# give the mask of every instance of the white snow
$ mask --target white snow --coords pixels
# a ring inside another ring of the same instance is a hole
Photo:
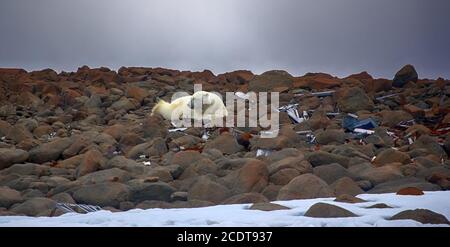
[[[353,204],[348,203],[334,202],[334,198],[311,199],[303,200],[280,201],[274,202],[292,208],[288,210],[267,211],[248,210],[249,204],[221,205],[201,208],[181,209],[150,209],[144,210],[136,209],[125,212],[117,212],[101,211],[85,214],[68,213],[58,217],[42,217],[6,216],[0,217],[0,226],[63,226],[84,226],[186,226],[190,227],[207,226],[251,226],[274,227],[303,226],[336,226],[340,227],[363,226],[446,226],[440,225],[422,224],[412,220],[399,220],[391,221],[386,219],[404,210],[421,208],[430,210],[444,215],[450,220],[450,191],[439,191],[435,192],[427,192],[421,196],[404,196],[391,194],[366,194],[357,196],[369,202]],[[359,217],[341,218],[313,218],[303,216],[310,206],[318,202],[324,202],[337,205],[359,215]],[[384,203],[394,208],[380,209],[371,209],[365,208],[378,203]]]

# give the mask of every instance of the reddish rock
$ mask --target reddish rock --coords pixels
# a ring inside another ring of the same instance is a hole
[[[267,202],[262,202],[260,203],[255,203],[248,209],[253,210],[269,211],[280,210],[286,210],[290,209],[289,207],[285,207],[285,206],[273,203]]]
[[[373,93],[384,91],[388,91],[391,90],[392,86],[392,82],[391,80],[383,79],[375,79],[373,80],[368,80],[364,82],[364,85],[366,92]]]
[[[413,195],[417,196],[420,195],[424,195],[424,193],[421,189],[414,187],[406,187],[397,191],[396,195]]]
[[[289,183],[283,187],[281,189],[276,200],[308,199],[315,198],[333,197],[333,193],[326,183],[322,180],[316,176],[311,174],[304,174],[295,178]]]
[[[322,73],[319,73],[311,75],[306,75],[302,77],[299,77],[295,78],[293,83],[295,87],[308,88],[318,90],[328,89],[340,86],[342,82],[341,81],[341,80],[337,78],[327,74]]]
[[[80,177],[98,170],[104,163],[105,161],[102,154],[98,151],[94,149],[90,150],[84,154],[84,155],[79,166],[77,167],[76,172],[76,177]]]
[[[408,154],[403,152],[401,152],[391,148],[388,148],[383,151],[377,155],[373,163],[378,166],[382,166],[391,163],[398,162],[403,164],[407,164],[411,162],[411,160]]]
[[[293,77],[288,72],[279,70],[273,70],[271,71],[267,71],[260,75],[255,76],[249,83],[249,91],[260,92],[267,92],[272,91],[276,88],[285,88],[283,87],[291,88],[293,84]]]
[[[374,105],[372,100],[362,89],[355,87],[348,88],[341,88],[336,92],[337,102],[340,110],[344,112],[354,113],[360,110],[369,110],[373,109]]]
[[[126,90],[126,96],[132,98],[136,99],[138,102],[142,102],[144,98],[145,98],[151,94],[146,90],[142,88],[133,86],[128,86]]]
[[[265,163],[259,160],[253,159],[247,161],[245,165],[240,169],[228,175],[225,179],[230,186],[229,187],[236,193],[261,192],[268,183],[268,176],[269,172]]]

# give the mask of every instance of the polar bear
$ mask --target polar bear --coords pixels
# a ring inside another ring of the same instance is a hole
[[[218,125],[218,121],[227,116],[228,112],[220,96],[214,93],[203,91],[198,91],[190,96],[184,96],[176,99],[169,103],[163,100],[161,100],[153,107],[151,115],[160,114],[166,119],[174,121],[187,118],[205,122],[211,125]]]

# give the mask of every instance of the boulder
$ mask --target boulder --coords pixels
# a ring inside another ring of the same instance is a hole
[[[400,122],[405,121],[412,120],[413,116],[407,112],[402,110],[383,110],[378,114],[382,117],[381,125],[384,126],[392,128],[397,126]]]
[[[299,156],[291,156],[277,161],[270,164],[268,168],[270,176],[271,175],[273,175],[281,170],[289,168],[298,171],[299,174],[310,173],[312,170],[312,168],[308,161],[304,160],[303,154]]]
[[[15,143],[19,143],[23,141],[34,137],[33,136],[32,134],[25,126],[21,125],[15,125],[11,127],[6,135],[6,138],[9,139],[13,140]]]
[[[115,124],[113,125],[108,127],[102,132],[111,136],[117,141],[119,141],[124,134],[126,133],[127,129],[123,124]]]
[[[148,200],[164,201],[168,202],[171,201],[171,195],[176,191],[173,187],[166,183],[162,182],[149,182],[145,182],[133,183],[127,183],[130,187],[131,191],[131,201],[137,203]]]
[[[22,176],[32,175],[39,176],[49,175],[50,173],[50,169],[49,167],[31,163],[27,163],[23,164],[17,164],[13,165],[8,168],[1,170],[0,173],[2,175],[14,174]]]
[[[313,170],[314,175],[318,176],[320,178],[329,184],[331,184],[337,180],[344,177],[350,177],[352,176],[349,171],[339,164],[335,163],[334,163],[335,164],[324,165],[315,167]]]
[[[82,159],[80,164],[77,168],[75,174],[77,178],[81,177],[85,175],[96,171],[105,164],[105,160],[103,156],[98,150],[94,149],[85,153]]]
[[[180,191],[178,191],[171,194],[171,201],[187,201],[188,199],[188,193],[186,192]]]
[[[0,207],[8,208],[13,205],[17,203],[19,203],[23,201],[23,199],[19,191],[12,189],[8,187],[0,187]]]
[[[127,172],[133,177],[136,178],[146,177],[148,173],[150,168],[146,166],[145,166],[141,163],[139,163],[134,160],[125,158],[124,156],[115,156],[106,162],[104,169],[114,168],[118,168]]]
[[[367,95],[363,89],[356,87],[350,87],[348,88],[343,88],[337,91],[337,103],[340,110],[344,112],[354,113],[361,110],[370,110],[374,108],[374,104],[371,98]]]
[[[216,164],[212,161],[207,158],[202,158],[204,159],[199,160],[191,165],[184,169],[183,173],[179,176],[179,179],[183,179],[196,177],[202,175],[211,174],[215,174],[218,168]]]
[[[405,187],[399,190],[398,190],[396,194],[399,195],[413,195],[417,196],[424,195],[424,193],[421,189],[414,187]]]
[[[146,118],[142,126],[144,136],[142,137],[152,139],[158,137],[164,137],[167,135],[168,131],[167,132],[167,127],[164,123],[162,117],[158,116],[151,116],[147,118]]]
[[[33,216],[50,216],[51,212],[55,209],[56,202],[50,199],[41,197],[35,197],[30,199],[29,199],[22,203],[18,205],[11,208],[10,210],[15,213],[20,215]]]
[[[204,149],[205,150],[211,149],[215,149],[219,150],[224,154],[233,154],[244,150],[244,146],[243,146],[239,144],[234,136],[227,132],[226,132],[215,138],[210,140],[205,144]]]
[[[319,202],[313,205],[305,212],[304,216],[308,217],[321,218],[333,218],[352,217],[358,217],[355,214],[345,209],[332,204],[324,203]]]
[[[347,177],[342,177],[331,184],[330,186],[336,196],[345,195],[349,195],[354,196],[359,194],[363,194],[364,192],[357,183],[352,180],[351,178]]]
[[[369,167],[360,171],[356,173],[353,174],[355,174],[355,178],[359,180],[366,180],[370,181],[372,185],[376,186],[376,185],[390,181],[396,180],[400,179],[404,177],[401,172],[399,168],[394,166],[384,166],[380,167]]]
[[[378,203],[367,207],[365,208],[372,209],[379,209],[390,208],[394,208],[384,203]]]
[[[275,201],[277,198],[278,194],[280,190],[283,186],[280,185],[270,184],[261,192],[267,199],[268,197],[269,201]]]
[[[417,209],[413,210],[406,210],[399,213],[391,217],[390,220],[414,220],[419,222],[423,224],[450,224],[450,223],[447,218],[443,215],[432,211],[427,209]]]
[[[292,88],[294,78],[288,72],[280,70],[273,70],[271,71],[267,71],[260,75],[255,76],[249,83],[248,87],[249,91],[258,92],[267,92],[280,91]]]
[[[268,178],[269,173],[266,165],[263,161],[252,159],[245,163],[241,168],[227,175],[224,179],[227,183],[233,192],[237,194],[241,193],[254,192],[261,192],[268,183],[269,177]]]
[[[334,195],[332,191],[328,186],[325,181],[314,175],[310,174],[304,174],[295,178],[290,182],[286,185],[281,188],[278,195],[277,200],[307,199],[316,198],[332,197]]]
[[[199,146],[202,141],[202,139],[196,136],[190,135],[186,135],[179,137],[174,140],[169,144],[169,148],[174,149],[172,148],[188,149],[195,148]],[[224,144],[224,148],[230,148],[233,143],[226,142],[224,143],[218,143],[214,144],[213,142],[217,140],[219,138],[215,138],[211,143],[213,147],[215,145],[219,146],[223,146]],[[210,149],[211,147],[206,148],[205,146],[202,151],[205,151],[205,149]],[[226,150],[220,150],[223,152]],[[227,150],[230,151],[231,149]]]
[[[0,148],[0,170],[7,168],[14,164],[19,163],[21,163],[27,160],[29,156],[28,152],[24,150],[20,149],[16,149]]]
[[[163,201],[150,200],[146,200],[136,205],[136,208],[143,209],[164,208],[163,209],[173,208],[174,206],[171,204],[167,202]]]
[[[268,203],[269,201],[266,197],[259,193],[242,193],[244,194],[239,194],[231,197],[223,201],[221,204],[235,204],[254,203]]]
[[[231,195],[231,193],[229,189],[222,185],[209,179],[208,177],[201,176],[188,191],[188,200],[196,200],[207,201],[215,203],[219,203],[223,201]]]
[[[119,207],[120,202],[129,200],[131,192],[129,186],[120,183],[114,182],[106,182],[108,183],[95,184],[83,185],[74,191],[73,195],[73,199],[78,203],[100,206],[102,207],[106,206]]]
[[[52,196],[51,199],[59,203],[66,203],[73,204],[77,203],[75,201],[70,194],[63,192],[61,193],[59,193]]]
[[[404,164],[407,164],[411,162],[410,156],[406,153],[390,148],[387,148],[381,152],[377,155],[374,161],[374,164],[378,166],[382,166],[386,164],[397,162]]]
[[[401,189],[405,187],[415,187],[420,189],[424,191],[437,191],[442,189],[438,186],[438,185],[430,183],[423,179],[412,177],[407,177],[399,179],[394,179],[391,181],[384,182],[377,185],[367,192],[372,193],[395,193]]]
[[[12,128],[11,124],[8,123],[8,122],[1,120],[0,121],[0,137],[2,137],[6,136],[11,129]],[[1,107],[0,108],[1,109],[5,107],[5,106]],[[0,109],[0,113],[1,115],[1,111]]]
[[[134,86],[128,86],[126,90],[126,96],[128,97],[133,98],[139,103],[143,101],[144,99],[145,98],[150,95],[149,91],[143,88],[138,87]]]
[[[417,149],[425,149],[431,154],[433,154],[439,157],[443,157],[447,156],[445,151],[437,141],[436,138],[426,135],[422,135],[411,145],[409,147],[410,150]]]
[[[337,163],[346,168],[347,168],[350,160],[349,158],[344,156],[326,152],[322,151],[314,151],[316,152],[312,152],[305,155],[306,159],[310,162],[313,167],[330,164]]]
[[[413,82],[417,82],[418,78],[418,75],[415,69],[412,65],[408,64],[403,67],[395,74],[392,85],[395,87],[402,87],[407,83],[411,81]]]
[[[301,175],[299,171],[293,168],[286,168],[279,170],[272,175],[271,174],[269,179],[270,183],[277,185],[285,185],[289,183],[292,179],[300,175]]]
[[[82,184],[98,184],[108,182],[119,182],[123,183],[129,180],[131,177],[126,171],[116,168],[113,168],[109,169],[93,172],[80,177],[76,180]]]
[[[322,145],[331,144],[343,144],[345,141],[345,134],[343,130],[333,129],[328,129],[324,131],[317,131],[319,132],[315,135],[316,137],[316,141],[317,143]]]
[[[284,159],[288,157],[298,157],[302,159],[304,158],[304,156],[302,152],[295,148],[285,148],[278,151],[275,151],[271,153],[267,156],[267,160],[269,163],[273,163]]]
[[[340,194],[342,195],[338,195],[334,201],[338,202],[351,203],[357,203],[368,202],[364,200],[354,196],[346,194]]]
[[[201,155],[198,151],[187,150],[189,151],[181,151],[176,153],[168,163],[172,165],[178,165],[182,168],[184,169],[190,166],[191,165],[196,163],[206,158]]]
[[[287,210],[291,208],[285,206],[273,203],[267,202],[261,202],[259,203],[255,203],[248,209],[253,210],[268,211],[283,210]]]
[[[127,111],[132,110],[136,108],[136,103],[125,97],[122,97],[121,99],[113,103],[110,108],[115,111],[119,111],[122,110]]]
[[[31,150],[30,149],[29,155],[30,161],[40,164],[44,163],[45,162],[57,160],[66,148],[68,148],[73,142],[74,141],[70,138],[64,137],[66,138],[58,138],[50,142],[42,144],[35,148]]]

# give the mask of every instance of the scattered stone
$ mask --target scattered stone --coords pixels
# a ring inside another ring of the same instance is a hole
[[[372,205],[368,207],[365,208],[372,209],[381,209],[390,208],[394,208],[384,203],[379,203],[377,204]]]
[[[344,167],[339,164],[335,163],[335,164],[324,165],[315,167],[313,170],[314,175],[315,175],[322,179],[329,184],[331,184],[337,180],[344,177],[350,177],[352,176]]]
[[[337,103],[341,111],[346,112],[352,113],[356,112],[360,110],[369,110],[373,109],[374,105],[372,101],[364,91],[363,89],[356,87],[351,87],[349,88],[343,88],[337,92],[338,98]]]
[[[406,210],[399,213],[391,217],[390,220],[406,220],[408,219],[417,221],[423,224],[450,224],[450,223],[447,218],[443,215],[432,211],[427,209],[416,209],[414,210]]]
[[[397,191],[396,195],[413,195],[415,196],[424,195],[424,193],[421,189],[414,187],[406,187]]]
[[[430,183],[423,179],[412,177],[406,177],[408,178],[395,179],[376,185],[376,186],[367,192],[372,193],[395,193],[401,189],[405,187],[415,187],[420,189],[424,191],[436,191],[441,189],[438,185]]]
[[[47,198],[39,197],[36,197],[29,199],[26,201],[11,208],[10,210],[15,213],[20,215],[33,216],[50,216],[50,215],[53,209],[54,210],[56,203],[52,200]]]
[[[167,202],[171,201],[171,195],[176,191],[173,187],[166,183],[162,182],[148,182],[145,181],[137,183],[127,183],[130,187],[131,193],[131,201],[137,203],[148,200],[166,201]]]
[[[322,145],[331,144],[343,144],[345,141],[345,134],[343,130],[332,129],[328,129],[324,131],[321,131],[315,135],[316,137],[316,141],[317,143]]]
[[[18,149],[14,149],[0,148],[0,170],[7,168],[14,164],[19,163],[25,162],[28,158],[29,157],[28,153],[24,150]]]
[[[193,199],[197,200],[208,201],[215,203],[219,203],[223,201],[228,198],[231,194],[230,190],[224,186],[220,184],[210,180],[209,178],[204,177],[200,177],[194,185],[189,189],[188,194],[188,200],[193,200]]]
[[[131,177],[127,172],[117,168],[112,168],[110,169],[109,169],[93,172],[80,177],[76,180],[78,181],[82,184],[98,184],[108,182],[119,182],[123,183],[129,180]]]
[[[394,79],[393,80],[393,84],[391,84],[395,87],[402,87],[407,83],[411,81],[413,82],[417,82],[418,78],[418,75],[415,69],[412,65],[408,64],[401,68],[395,75]]]
[[[342,194],[338,196],[337,196],[335,200],[334,201],[338,202],[353,203],[357,203],[368,202],[364,200],[354,196],[346,194]]]
[[[104,207],[105,206],[119,207],[120,202],[129,200],[131,194],[130,187],[126,185],[120,183],[114,182],[107,182],[109,183],[96,184],[84,185],[75,190],[73,194],[73,198],[77,203],[86,204]]]
[[[386,164],[394,163],[395,162],[399,162],[403,164],[406,164],[411,162],[411,160],[408,154],[403,152],[401,152],[391,148],[388,148],[383,151],[377,155],[374,161],[374,163],[378,166],[382,166]]]
[[[59,203],[66,203],[73,204],[77,203],[75,201],[70,194],[63,192],[52,196],[51,199]]]
[[[89,151],[84,154],[79,166],[78,166],[76,170],[76,174],[75,174],[78,178],[90,173],[97,171],[98,169],[104,165],[105,161],[102,154],[99,151],[94,149]]]
[[[358,217],[355,214],[347,210],[337,206],[331,204],[323,203],[317,203],[313,205],[305,212],[304,216],[308,217],[321,218],[332,218],[351,217]]]
[[[268,203],[269,201],[265,196],[259,193],[245,193],[243,194],[239,194],[231,197],[223,201],[221,204],[236,204],[255,203]]]
[[[67,137],[65,138],[58,138],[50,142],[41,145],[33,149],[29,152],[29,155],[30,161],[40,164],[41,164],[48,161],[53,161],[58,160],[58,159],[65,149],[69,147],[72,143],[72,139]]]
[[[290,208],[285,206],[273,203],[267,202],[262,202],[260,203],[255,203],[248,209],[253,210],[269,211],[282,210],[289,210]]]
[[[205,145],[204,150],[212,149],[216,149],[221,151],[224,154],[233,154],[244,150],[244,146],[243,146],[239,144],[234,136],[227,132],[225,132],[218,137],[212,140],[208,141]]]
[[[0,207],[8,208],[13,205],[17,203],[19,203],[23,201],[23,199],[19,191],[6,187],[0,187]]]
[[[336,196],[345,195],[347,194],[353,196],[364,193],[364,192],[357,183],[352,180],[351,178],[347,177],[343,177],[333,182],[330,186]]]
[[[171,194],[171,201],[187,201],[188,199],[188,193],[186,192],[178,191]]]
[[[326,182],[314,175],[310,174],[304,174],[295,178],[288,184],[282,187],[278,195],[277,200],[307,199],[316,198],[332,197],[334,195],[332,191],[328,186]]]
[[[228,175],[225,179],[234,193],[260,192],[267,186],[269,178],[268,177],[269,172],[265,163],[259,160],[253,159],[245,163],[243,167],[236,171]]]
[[[293,78],[288,72],[280,70],[274,70],[268,71],[260,75],[255,76],[252,80],[249,81],[249,91],[258,92],[281,91],[291,88],[293,83]]]
[[[348,157],[343,156],[326,152],[322,151],[317,151],[315,152],[309,153],[306,155],[306,159],[310,162],[313,167],[330,164],[337,163],[344,167],[348,167],[349,159]]]

